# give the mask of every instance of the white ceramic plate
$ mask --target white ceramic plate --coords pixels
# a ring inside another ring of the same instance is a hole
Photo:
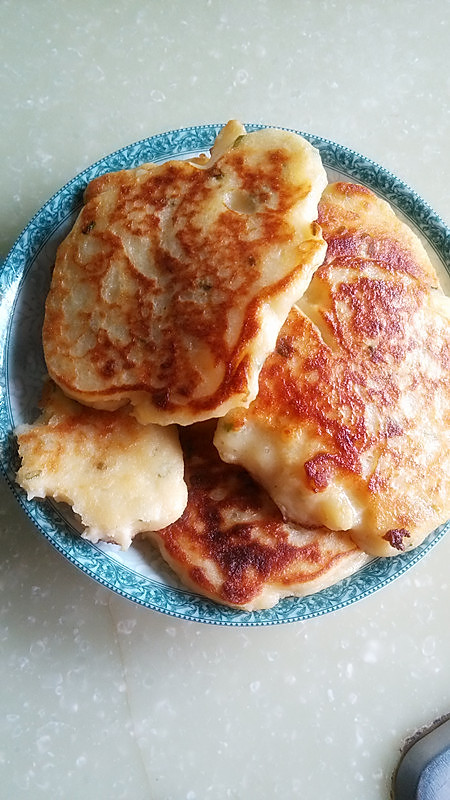
[[[150,543],[146,542],[135,543],[125,554],[112,545],[93,545],[79,537],[75,519],[67,508],[50,501],[29,501],[14,481],[17,464],[17,453],[13,431],[18,424],[35,420],[45,369],[41,345],[41,332],[45,301],[57,246],[70,229],[81,207],[83,190],[91,179],[105,172],[134,167],[146,161],[162,162],[170,158],[188,158],[209,150],[222,125],[206,125],[172,131],[130,145],[102,159],[73,179],[48,201],[30,222],[13,247],[0,272],[0,465],[20,504],[46,539],[71,562],[94,579],[117,593],[149,608],[188,620],[235,626],[255,626],[303,620],[330,612],[352,603],[379,589],[401,575],[427,553],[443,535],[450,525],[441,526],[415,551],[388,559],[375,559],[353,576],[328,589],[306,598],[285,598],[273,609],[256,612],[243,612],[225,608],[182,588]],[[332,142],[300,131],[319,150],[330,180],[343,179],[362,183],[387,200],[421,237],[439,273],[447,277],[450,273],[450,232],[442,221],[420,197],[388,171],[357,153]],[[262,126],[247,125],[249,131]]]

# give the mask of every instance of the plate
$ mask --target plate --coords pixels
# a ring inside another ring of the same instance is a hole
[[[106,172],[135,167],[144,162],[162,163],[170,158],[189,158],[209,150],[222,125],[212,124],[179,129],[154,136],[122,148],[92,165],[68,183],[48,201],[30,222],[18,239],[4,263],[0,275],[0,466],[19,503],[46,539],[73,564],[101,584],[132,601],[154,610],[191,621],[237,626],[256,626],[292,622],[320,616],[352,604],[386,585],[417,563],[443,536],[450,524],[442,525],[420,546],[412,552],[391,558],[376,558],[351,577],[314,595],[304,598],[286,598],[269,610],[246,612],[226,608],[182,588],[149,541],[136,543],[125,553],[108,544],[94,545],[80,538],[71,510],[52,501],[29,501],[13,479],[18,465],[14,431],[17,424],[35,420],[45,370],[41,342],[44,302],[48,289],[57,246],[71,228],[82,205],[83,191],[89,181]],[[424,200],[386,169],[348,148],[305,132],[297,131],[319,149],[330,181],[340,179],[360,182],[388,201],[421,237],[438,272],[446,280],[450,275],[450,231]],[[247,130],[255,130],[265,126],[247,125]]]

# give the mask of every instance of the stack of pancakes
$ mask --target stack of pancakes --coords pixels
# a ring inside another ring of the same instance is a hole
[[[208,156],[102,175],[87,186],[83,208],[71,232],[59,248],[45,311],[43,342],[50,382],[44,393],[40,419],[17,430],[22,465],[16,478],[31,498],[50,496],[69,503],[82,521],[84,538],[128,546],[137,532],[151,537],[184,584],[218,602],[248,610],[273,606],[282,596],[310,594],[353,573],[374,556],[392,556],[415,547],[450,515],[450,306],[421,242],[384,201],[360,184],[328,183],[318,151],[297,133],[268,129],[248,133],[234,120],[222,130]]]

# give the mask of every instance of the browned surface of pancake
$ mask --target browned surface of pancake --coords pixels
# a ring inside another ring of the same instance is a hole
[[[216,443],[224,459],[243,464],[264,484],[286,516],[302,524],[323,524],[334,530],[346,529],[361,548],[376,555],[394,555],[417,545],[450,514],[450,301],[437,289],[438,279],[419,239],[396,218],[389,206],[364,187],[339,183],[327,187],[319,207],[319,218],[328,247],[325,263],[318,269],[298,307],[292,310],[280,334],[275,352],[267,360],[260,377],[260,392],[248,410],[235,410],[219,422]]]
[[[213,158],[194,163],[175,161],[100,176],[87,187],[84,207],[70,234],[59,247],[42,332],[48,372],[68,395],[97,408],[116,408],[130,401],[140,422],[188,424],[193,421],[218,416],[237,405],[247,405],[256,394],[258,374],[267,353],[271,351],[292,303],[303,293],[315,268],[323,261],[325,246],[316,220],[318,200],[327,179],[317,151],[302,138],[286,131],[265,130],[237,136],[244,128],[231,122],[220,136]]]
[[[213,428],[210,423],[201,423],[181,431],[181,441],[185,456],[185,477],[188,487],[188,505],[180,519],[163,530],[150,536],[158,545],[163,556],[186,585],[220,603],[248,610],[271,607],[283,596],[310,594],[336,582],[360,568],[368,560],[347,535],[323,530],[307,530],[284,522],[279,511],[267,494],[244,470],[221,461],[212,443]]]

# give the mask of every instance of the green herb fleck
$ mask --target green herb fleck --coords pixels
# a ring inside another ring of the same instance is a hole
[[[239,146],[242,141],[245,137],[245,134],[240,134],[235,140],[233,144],[233,148],[235,148]]]
[[[43,470],[37,470],[35,471],[30,471],[25,473],[24,475],[24,479],[28,481],[29,481],[33,480],[41,475],[42,471]]]
[[[225,433],[230,433],[234,432],[234,426],[232,422],[221,422],[221,427]]]
[[[95,226],[95,221],[91,221],[83,228],[82,229],[82,233],[85,235],[91,232]]]

